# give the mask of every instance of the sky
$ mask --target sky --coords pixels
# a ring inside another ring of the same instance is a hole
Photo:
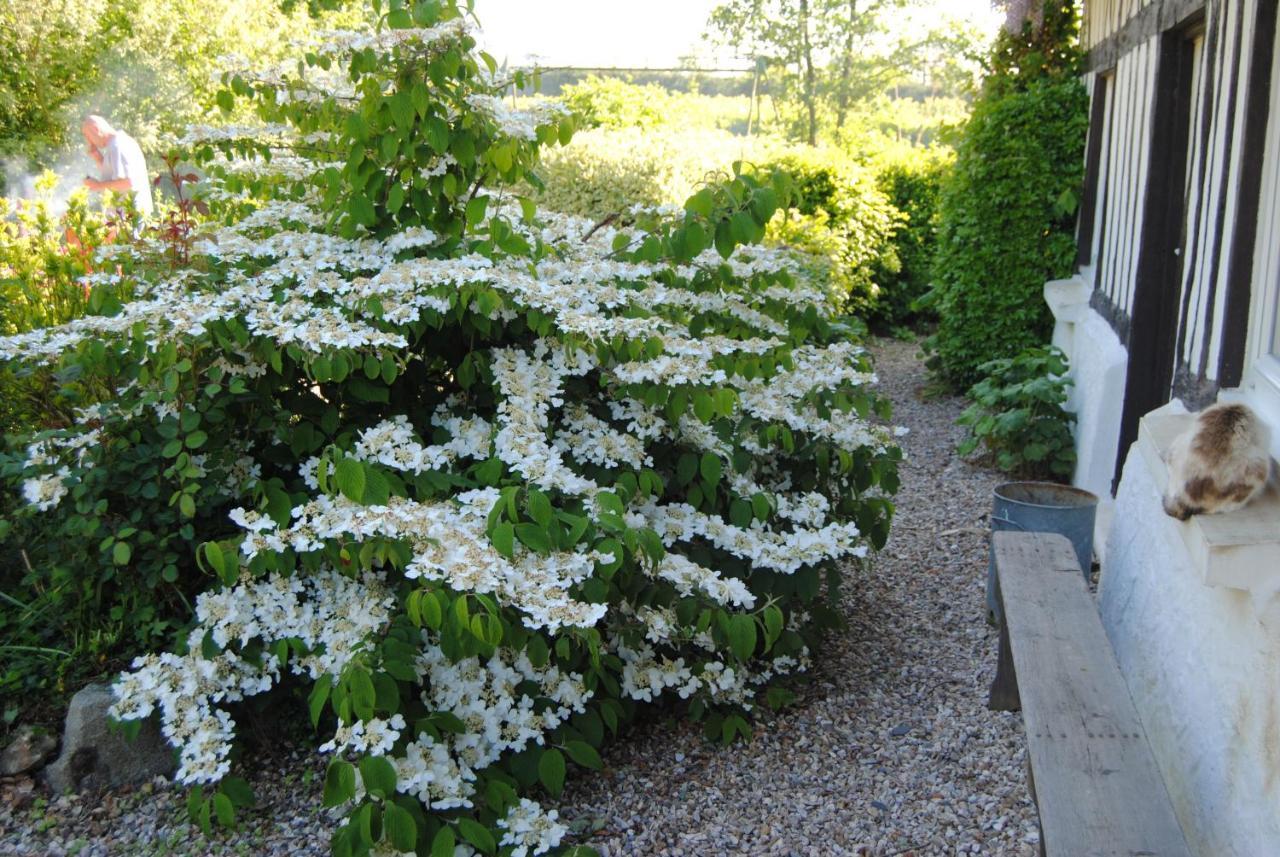
[[[718,0],[476,0],[475,11],[484,29],[479,42],[497,61],[525,65],[533,55],[541,66],[667,67],[676,65],[679,58],[697,50],[711,62],[724,66],[744,65],[727,55],[715,56],[701,37],[712,9],[718,4]],[[990,0],[934,0],[934,6],[955,14],[986,22],[992,33],[1002,18],[991,10]]]

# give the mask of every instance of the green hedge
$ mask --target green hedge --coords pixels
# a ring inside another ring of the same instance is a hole
[[[954,155],[948,148],[913,152],[910,157],[897,159],[877,168],[877,186],[903,217],[892,239],[899,268],[897,272],[877,272],[880,293],[873,320],[877,324],[888,327],[910,324],[933,314],[917,304],[930,289],[937,243],[942,185],[954,166]]]
[[[1083,155],[1087,121],[1087,95],[1077,77],[1078,55],[1072,47],[1076,23],[1069,4],[1046,10],[1046,23],[1040,31],[1000,37],[993,59],[994,72],[986,82],[958,146],[955,171],[942,190],[936,284],[929,299],[940,319],[938,330],[928,343],[934,368],[957,389],[965,389],[979,378],[978,367],[991,359],[1014,356],[1027,347],[1045,342],[1052,320],[1040,292],[1045,281],[1068,275],[1073,268],[1075,211],[1083,177]]]
[[[766,168],[783,170],[793,177],[799,202],[796,208],[777,217],[771,225],[771,238],[815,256],[834,292],[846,301],[846,309],[865,318],[873,316],[886,297],[881,286],[894,280],[901,269],[894,238],[906,221],[878,186],[875,174],[856,164],[838,150],[794,148],[768,161]]]
[[[586,127],[626,128],[631,127],[650,128],[661,124],[664,120],[671,97],[667,90],[656,84],[637,85],[617,78],[589,75],[584,81],[563,88],[561,95],[564,102]]]

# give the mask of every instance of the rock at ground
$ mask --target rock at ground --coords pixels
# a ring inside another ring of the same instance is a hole
[[[45,770],[45,781],[56,792],[94,790],[148,781],[158,775],[169,775],[175,768],[174,752],[164,739],[154,719],[144,721],[135,739],[131,740],[118,728],[111,728],[109,711],[115,700],[108,684],[91,684],[75,694],[71,701],[66,720],[60,757]]]
[[[22,811],[33,804],[35,797],[35,782],[30,776],[15,776],[0,780],[0,807],[6,807],[15,811]]]
[[[0,776],[13,776],[31,771],[42,765],[57,750],[57,739],[45,732],[25,724],[17,730],[14,738],[0,755]]]

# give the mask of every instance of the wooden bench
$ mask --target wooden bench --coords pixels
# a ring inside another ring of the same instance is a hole
[[[1059,534],[995,532],[993,542],[999,597],[1003,612],[997,674],[990,691],[990,709],[1022,712],[1027,736],[1031,792],[1040,813],[1041,854],[1077,857],[1100,855],[1183,857],[1190,854],[1119,667],[1069,540]]]

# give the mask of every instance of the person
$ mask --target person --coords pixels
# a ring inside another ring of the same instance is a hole
[[[143,154],[136,140],[123,131],[113,128],[106,119],[98,115],[88,115],[83,122],[80,129],[88,145],[88,153],[98,166],[100,178],[86,177],[83,184],[91,191],[103,191],[132,192],[135,210],[145,218],[150,216],[154,209],[149,178]]]

